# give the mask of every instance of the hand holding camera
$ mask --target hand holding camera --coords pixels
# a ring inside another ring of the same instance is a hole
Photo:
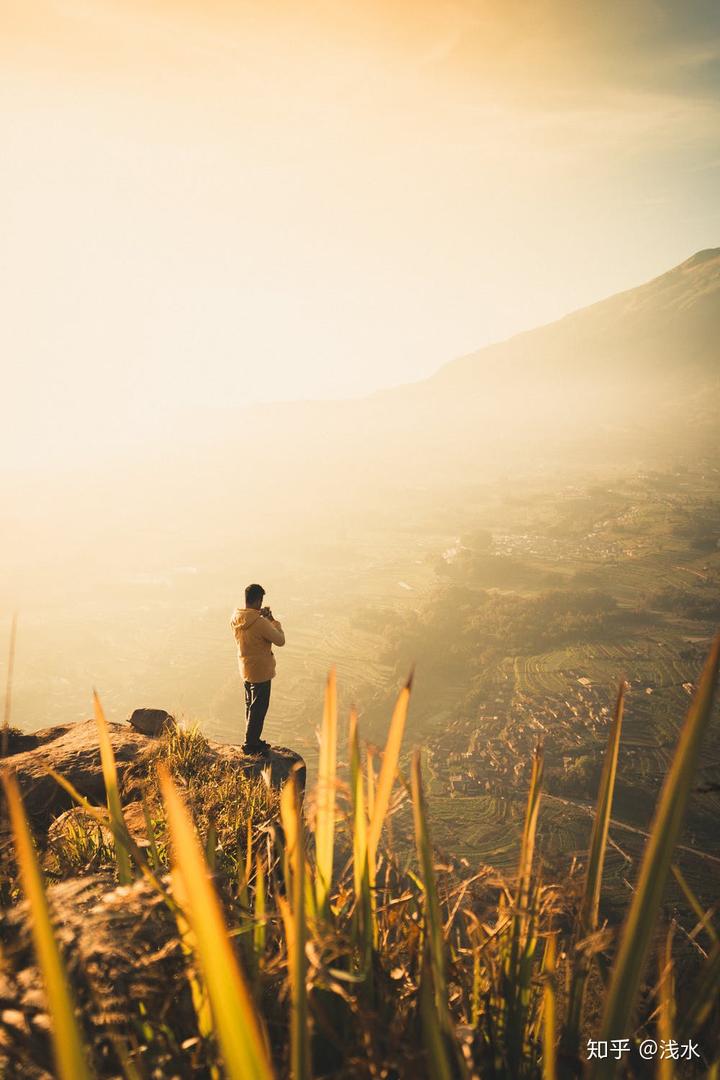
[[[261,608],[261,615],[267,618],[272,620],[273,618],[272,612],[270,607],[266,606]]]

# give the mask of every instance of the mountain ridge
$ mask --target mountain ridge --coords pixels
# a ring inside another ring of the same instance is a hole
[[[383,390],[360,399],[271,404],[243,413],[243,446],[254,432],[263,442],[262,468],[280,499],[294,500],[310,476],[316,496],[352,500],[362,487],[367,494],[382,490],[446,488],[478,470],[516,470],[569,461],[593,467],[604,461],[666,464],[686,452],[710,454],[719,418],[720,248],[701,250],[656,278],[571,313],[560,319],[450,361],[427,379]],[[291,455],[267,446],[267,430],[282,431]],[[228,444],[242,446],[230,432]]]
[[[424,382],[429,383],[451,377],[458,371],[473,365],[482,357],[494,357],[499,350],[505,354],[530,340],[574,332],[591,318],[593,325],[591,332],[596,335],[603,329],[596,322],[608,315],[616,318],[622,316],[633,319],[650,316],[659,320],[662,326],[667,326],[667,315],[671,312],[690,311],[700,305],[705,305],[712,309],[713,333],[720,333],[720,248],[703,249],[669,270],[641,284],[575,310],[559,319],[522,332],[504,340],[473,351],[446,363]],[[611,328],[606,326],[604,337]],[[598,342],[599,348],[603,347],[604,342]],[[663,314],[661,303],[666,306]]]

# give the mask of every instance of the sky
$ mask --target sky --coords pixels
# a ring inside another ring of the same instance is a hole
[[[350,397],[426,377],[448,360],[653,277],[702,248],[720,245],[720,9],[714,0],[592,0],[348,0],[281,3],[201,0],[0,0],[0,266],[3,423],[0,427],[0,468],[67,466],[132,451],[153,431],[172,435],[258,401]]]

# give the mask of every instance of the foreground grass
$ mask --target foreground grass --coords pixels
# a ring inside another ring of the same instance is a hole
[[[34,1077],[51,1068],[65,1080],[80,1060],[92,1075],[136,1077],[381,1077],[434,1078],[650,1075],[718,1075],[720,947],[711,916],[696,905],[695,960],[679,1007],[673,943],[662,918],[662,901],[713,702],[720,647],[715,643],[681,734],[622,929],[607,928],[600,918],[603,871],[622,723],[622,691],[612,725],[584,872],[563,882],[543,882],[535,856],[535,835],[542,804],[543,754],[539,746],[533,757],[517,875],[506,881],[486,866],[464,876],[436,863],[418,752],[406,779],[399,767],[411,685],[400,693],[378,772],[362,748],[356,716],[351,716],[347,745],[348,772],[337,759],[338,724],[334,677],[328,681],[322,727],[319,791],[304,800],[292,775],[279,796],[261,777],[243,778],[232,765],[214,760],[198,730],[165,735],[142,777],[145,838],[130,835],[107,741],[103,758],[109,809],[85,806],[44,861],[49,878],[98,874],[124,907],[124,932],[157,926],[159,965],[167,964],[170,1004],[159,1017],[152,993],[126,996],[123,1011],[97,1022],[91,976],[76,965],[65,973],[54,937],[65,914],[47,903],[18,794],[7,777],[16,860],[3,866],[6,893],[13,906],[27,898],[48,1008],[51,1043],[4,1036],[0,1018],[0,1055],[5,1075]],[[644,1062],[637,1049],[646,1038],[695,1041],[700,1058]],[[412,803],[415,852],[410,855],[388,841],[388,822],[403,799]],[[628,1042],[621,1059],[587,1060],[587,1038]],[[13,953],[2,956],[7,977],[12,977]],[[95,714],[102,734],[104,718],[98,701]]]

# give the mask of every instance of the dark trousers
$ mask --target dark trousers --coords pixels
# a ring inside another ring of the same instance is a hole
[[[256,745],[260,739],[266,714],[269,706],[271,686],[271,680],[257,683],[245,681],[246,728],[245,745]]]

